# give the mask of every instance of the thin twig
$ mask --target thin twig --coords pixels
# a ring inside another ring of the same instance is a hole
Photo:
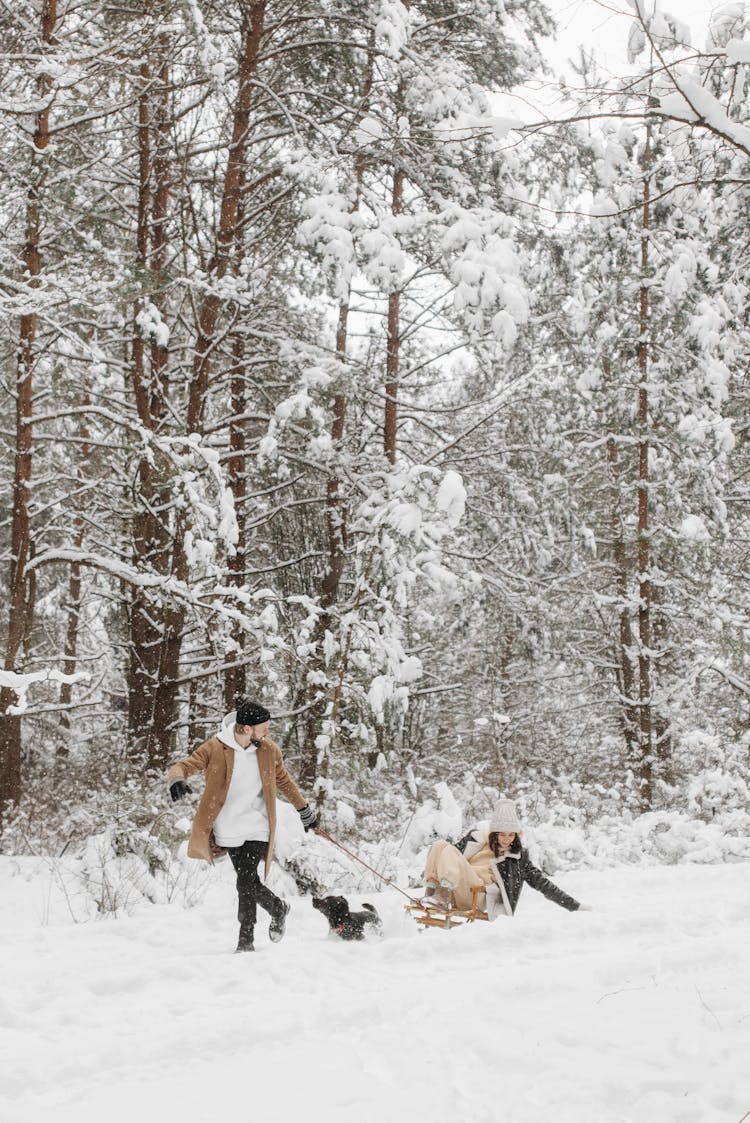
[[[609,997],[632,991],[638,991],[646,989],[643,985],[638,987],[623,988],[612,992],[607,992],[598,999],[595,1004],[598,1004],[606,998]]]
[[[707,1004],[704,999],[699,989],[696,984],[695,989],[704,1008],[708,1012],[709,1012],[716,1022],[719,1029],[724,1029],[723,1028],[718,1018],[713,1011]]]

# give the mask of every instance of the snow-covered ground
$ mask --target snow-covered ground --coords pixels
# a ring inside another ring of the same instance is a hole
[[[133,916],[74,925],[50,867],[36,860],[3,858],[0,862],[2,960],[0,970],[0,1118],[5,1123],[108,1123],[275,1121],[397,1123],[401,1120],[470,1123],[738,1123],[750,1109],[750,864],[626,867],[558,874],[560,885],[595,907],[593,912],[567,913],[526,887],[515,919],[475,924],[453,932],[416,930],[395,890],[366,894],[384,917],[385,936],[361,945],[327,938],[326,923],[307,898],[294,898],[287,937],[271,946],[262,924],[255,955],[232,955],[236,933],[232,871],[226,862],[211,872],[200,903],[187,909],[182,902],[140,907]]]

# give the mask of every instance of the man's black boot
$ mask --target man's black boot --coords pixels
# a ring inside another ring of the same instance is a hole
[[[285,932],[286,919],[291,907],[287,902],[281,901],[282,910],[278,915],[272,919],[269,929],[269,937],[272,942],[277,942],[281,940]]]
[[[246,952],[250,952],[254,951],[254,934],[253,930],[246,930],[240,929],[240,932],[238,942],[236,949],[236,953]]]

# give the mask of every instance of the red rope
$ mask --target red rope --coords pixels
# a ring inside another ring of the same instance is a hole
[[[315,829],[315,833],[319,835],[341,850],[386,884],[391,886],[413,903],[417,904],[421,903],[417,899],[411,896],[394,884],[392,880],[379,872],[365,862],[355,854],[333,838],[326,832],[319,827]]]

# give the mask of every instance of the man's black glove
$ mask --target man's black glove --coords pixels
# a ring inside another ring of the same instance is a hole
[[[176,802],[192,792],[192,788],[182,779],[178,779],[171,784],[169,789],[172,801]]]
[[[316,810],[311,808],[309,804],[305,804],[303,808],[299,809],[299,813],[305,832],[318,827],[319,819]]]

